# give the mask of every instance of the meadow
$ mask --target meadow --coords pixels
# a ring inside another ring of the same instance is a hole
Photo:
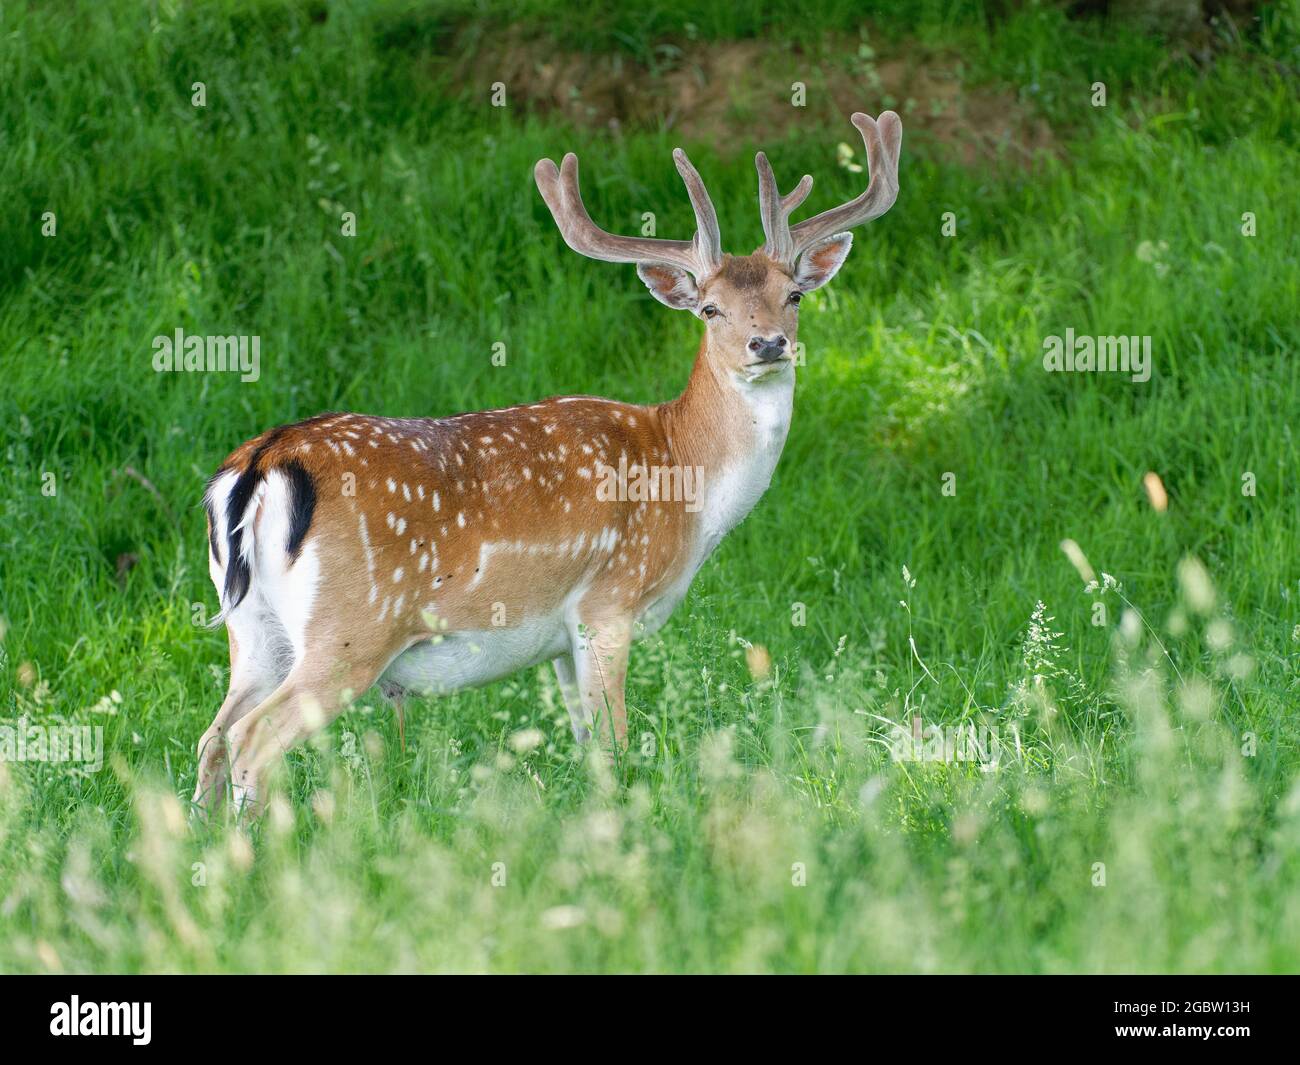
[[[825,2],[779,18],[753,0],[697,12],[680,0],[572,11],[557,2],[114,3],[0,5],[0,722],[102,727],[103,768],[0,759],[0,972],[1268,972],[1300,970],[1300,493],[1297,489],[1300,313],[1300,20],[1294,1],[1205,25],[1186,38],[1045,4]],[[631,749],[618,775],[575,743],[548,665],[475,691],[407,705],[404,744],[391,706],[371,690],[313,745],[290,754],[265,819],[253,826],[191,822],[196,743],[223,698],[228,661],[207,566],[201,491],[226,453],[263,429],[329,410],[432,417],[573,393],[657,403],[684,388],[701,327],[651,300],[631,268],[583,260],[564,246],[531,179],[535,160],[578,151],[592,217],[629,234],[653,210],[661,235],[689,235],[691,214],[669,154],[681,142],[709,183],[728,248],[746,253],[761,242],[752,152],[766,149],[783,183],[814,173],[813,211],[856,194],[866,177],[847,111],[898,109],[905,129],[898,204],[863,232],[839,278],[804,303],[794,426],[768,495],[710,559],[667,628],[634,649],[628,691]],[[260,336],[260,375],[155,372],[152,341],[175,331]],[[1044,371],[1044,339],[1074,333],[1151,337],[1152,375]],[[912,722],[997,736],[987,757],[895,757]],[[791,107],[791,82],[807,83],[807,107]]]

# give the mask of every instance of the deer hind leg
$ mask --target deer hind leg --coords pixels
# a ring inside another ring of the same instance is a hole
[[[228,737],[231,751],[230,777],[237,810],[257,816],[265,802],[267,773],[285,752],[326,728],[353,700],[376,682],[390,656],[374,657],[358,653],[355,642],[349,646],[309,646],[281,684],[269,696],[231,726]]]
[[[583,617],[570,634],[577,693],[582,709],[584,726],[593,723],[605,748],[626,749],[627,727],[624,691],[632,630],[631,620],[617,613],[598,613]]]
[[[228,630],[230,648],[231,674],[227,694],[213,721],[199,741],[196,787],[192,803],[203,816],[215,815],[224,801],[229,780],[227,741],[232,726],[271,694],[284,679],[287,668],[276,641],[260,628],[241,618],[242,624],[232,622]]]

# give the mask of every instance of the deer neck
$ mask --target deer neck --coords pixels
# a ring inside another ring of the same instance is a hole
[[[699,545],[706,555],[729,530],[744,519],[767,488],[785,444],[793,408],[794,368],[748,383],[719,368],[709,356],[707,336],[701,345],[688,385],[682,395],[659,409],[673,464],[693,468],[700,488],[697,510]]]

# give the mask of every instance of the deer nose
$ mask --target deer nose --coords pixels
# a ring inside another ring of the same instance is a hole
[[[753,336],[749,341],[747,347],[761,362],[770,362],[779,359],[785,352],[787,344],[787,339],[782,333],[769,337]]]

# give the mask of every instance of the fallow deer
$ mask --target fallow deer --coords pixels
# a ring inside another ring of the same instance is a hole
[[[700,317],[705,331],[687,387],[677,399],[647,407],[580,395],[439,419],[400,419],[333,412],[266,432],[239,446],[218,469],[206,491],[211,569],[229,639],[231,668],[228,695],[200,743],[195,803],[204,810],[219,806],[229,784],[240,808],[259,808],[265,773],[282,752],[328,725],[354,697],[380,681],[390,691],[448,692],[552,660],[576,738],[619,748],[627,738],[624,684],[630,642],[659,628],[685,595],[693,576],[724,535],[747,515],[768,486],[786,438],[792,412],[797,308],[801,297],[831,280],[851,250],[851,228],[884,214],[895,202],[902,123],[888,110],[877,121],[860,112],[851,116],[865,143],[871,181],[857,198],[792,226],[788,218],[811,191],[810,175],[782,197],[764,153],[756,155],[764,245],[749,256],[723,255],[716,214],[700,176],[680,148],[673,153],[695,214],[697,229],[691,241],[615,236],[595,226],[581,200],[576,156],[536,164],[535,180],[566,244],[583,256],[632,265],[657,301]],[[696,499],[644,475],[699,470]],[[639,479],[643,490],[601,495],[599,486],[616,467]]]

